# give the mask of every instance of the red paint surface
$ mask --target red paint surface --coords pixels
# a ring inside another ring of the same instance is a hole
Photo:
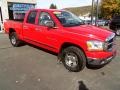
[[[108,36],[112,34],[113,33],[109,31],[104,29],[93,26],[87,25],[83,25],[72,27],[63,27],[53,13],[55,11],[60,11],[58,10],[54,10],[40,9],[36,9],[38,12],[35,24],[30,24],[26,23],[27,17],[30,11],[28,11],[26,15],[23,23],[15,21],[8,20],[8,21],[4,23],[5,30],[8,34],[10,29],[10,28],[14,29],[19,37],[19,39],[20,39],[27,42],[38,46],[49,50],[54,52],[59,53],[60,50],[62,45],[65,43],[70,43],[78,46],[82,48],[85,53],[87,57],[96,58],[98,58],[103,59],[108,57],[114,54],[117,51],[114,51],[114,50],[110,52],[104,51],[91,52],[87,50],[87,48],[86,41],[91,40],[96,40],[105,41],[105,40]],[[55,23],[58,28],[54,29],[43,26],[38,25],[38,18],[41,11],[43,11],[48,12],[51,16]]]

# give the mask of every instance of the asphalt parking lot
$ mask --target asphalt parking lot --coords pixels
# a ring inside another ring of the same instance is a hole
[[[118,52],[116,57],[111,63],[100,69],[96,70],[86,68],[81,72],[76,72],[78,73],[72,72],[67,71],[62,64],[58,64],[56,56],[52,54],[39,49],[31,46],[29,45],[25,45],[21,47],[16,48],[12,47],[9,41],[8,36],[4,34],[0,34],[0,90],[120,90],[120,37],[117,38],[117,48]]]

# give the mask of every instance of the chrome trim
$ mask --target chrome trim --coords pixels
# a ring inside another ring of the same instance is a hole
[[[107,42],[115,37],[115,33],[113,33],[108,37],[107,37],[105,41]]]
[[[106,38],[105,42],[108,44],[107,51],[111,51],[113,48],[115,36],[115,33],[113,33],[108,37]],[[113,41],[110,42],[110,40],[112,40],[113,38]],[[112,46],[109,48],[109,47],[111,44]]]

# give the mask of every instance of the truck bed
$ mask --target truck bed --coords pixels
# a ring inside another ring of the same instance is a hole
[[[10,21],[15,21],[20,22],[24,22],[24,20],[20,19],[22,20],[15,19],[11,20],[7,19]]]
[[[4,22],[5,32],[8,33],[9,33],[9,29],[15,29],[17,33],[20,33],[22,31],[23,27],[23,21],[19,21],[11,20],[6,20],[8,21]]]

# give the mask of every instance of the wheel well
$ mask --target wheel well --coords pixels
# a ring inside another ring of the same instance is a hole
[[[11,33],[15,32],[16,31],[12,28],[10,28],[9,31],[9,37]]]
[[[61,53],[62,51],[62,50],[68,47],[73,46],[77,47],[82,50],[84,54],[85,54],[84,50],[79,46],[75,44],[71,43],[64,43],[61,47],[60,51],[58,52]]]
[[[15,32],[16,31],[12,28],[10,28],[9,31],[9,33]]]

